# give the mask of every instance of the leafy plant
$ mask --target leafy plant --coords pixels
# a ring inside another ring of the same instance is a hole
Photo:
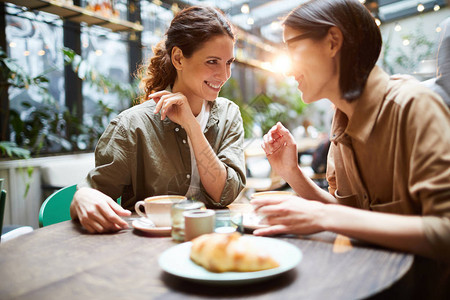
[[[73,70],[79,78],[91,85],[95,86],[97,90],[105,94],[114,93],[118,95],[120,99],[128,99],[129,101],[126,106],[131,106],[137,97],[138,86],[137,82],[133,82],[132,84],[120,82],[113,80],[107,76],[100,73],[85,60],[73,50],[68,48],[63,48],[64,57],[65,63],[71,65]],[[100,106],[104,107],[105,103],[101,103]]]
[[[28,90],[33,86],[33,92],[37,90],[41,97],[42,101],[38,102],[28,99],[22,100],[18,109],[9,109],[3,113],[5,122],[9,119],[10,124],[2,124],[3,128],[9,126],[11,133],[10,137],[2,136],[3,140],[8,140],[12,142],[2,142],[0,148],[2,156],[25,158],[28,152],[28,156],[46,153],[56,153],[80,150],[90,150],[94,149],[98,139],[116,111],[102,99],[95,101],[92,113],[92,117],[82,121],[76,116],[76,112],[70,112],[67,107],[61,105],[53,98],[48,89],[49,81],[45,74],[55,69],[47,70],[38,76],[34,77],[29,76],[15,60],[7,57],[5,52],[0,49],[0,58],[1,74],[5,80],[1,81],[1,88],[3,92],[11,87]],[[70,64],[79,78],[97,88],[101,95],[112,93],[117,94],[119,99],[129,99],[123,106],[130,107],[137,96],[137,83],[130,84],[115,81],[97,71],[71,49],[63,48],[65,64]],[[69,132],[69,128],[75,129]]]
[[[401,39],[409,43],[407,47],[403,46],[393,49],[391,41],[393,32],[391,30],[387,39],[383,44],[383,54],[382,64],[383,68],[391,74],[397,74],[401,73],[408,74],[413,74],[422,60],[433,58],[433,55],[435,47],[435,43],[429,39],[429,37],[424,34],[422,25],[418,24],[416,29],[411,33],[405,34],[401,36]]]
[[[243,100],[238,83],[235,79],[231,78],[224,86],[221,91],[220,96],[226,97],[234,102],[239,106],[244,125],[245,137],[250,138],[254,136],[254,127],[258,126],[263,133],[267,132],[269,129],[279,121],[290,127],[296,127],[299,117],[304,111],[306,105],[302,100],[300,94],[295,87],[284,81],[270,83],[274,86],[267,92],[262,92],[254,97],[247,103]]]
[[[247,138],[252,136],[252,132],[254,121],[255,110],[248,104],[244,102],[244,101],[237,82],[234,78],[230,78],[222,88],[218,96],[224,97],[231,100],[239,106],[241,114],[243,121],[243,125],[246,139]]]
[[[8,57],[1,47],[0,49],[0,67],[1,72],[0,91],[1,94],[6,94],[9,88],[12,87],[29,90],[33,86],[37,92],[42,95],[48,100],[49,93],[47,88],[48,80],[45,76],[44,73],[34,77],[28,75],[28,74],[15,60]],[[9,109],[9,102],[1,106],[7,108],[5,111],[2,111],[2,147],[1,156],[24,158],[29,157],[30,151],[28,146],[21,138],[28,138],[21,133],[24,133],[27,127],[24,123],[21,124],[17,122],[18,112]],[[12,127],[14,129],[14,133],[18,133],[21,136],[18,141],[15,140],[8,142],[9,137],[6,136],[8,125],[8,119],[11,119]],[[39,127],[34,127],[31,131],[39,130]],[[37,125],[35,121],[31,126]]]
[[[2,155],[5,155],[9,157],[15,157],[27,159],[30,158],[30,152],[29,150],[18,147],[16,143],[7,141],[0,141],[0,151]]]

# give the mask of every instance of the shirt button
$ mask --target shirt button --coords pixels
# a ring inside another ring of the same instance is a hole
[[[368,197],[366,193],[363,195],[364,200],[365,199],[369,198]]]
[[[177,128],[175,128],[175,131],[178,132],[180,130],[177,126]]]
[[[182,142],[185,144],[186,144],[186,140],[184,138]]]
[[[191,175],[190,177],[190,174],[187,174],[186,177],[188,179],[190,179]]]

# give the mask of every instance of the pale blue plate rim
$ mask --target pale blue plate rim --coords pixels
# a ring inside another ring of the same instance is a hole
[[[250,239],[258,246],[261,247],[271,255],[280,265],[279,267],[267,270],[252,272],[230,272],[218,273],[210,272],[193,262],[189,257],[192,242],[186,242],[172,247],[164,251],[160,256],[158,260],[160,266],[165,272],[187,280],[210,284],[238,284],[249,283],[268,279],[286,272],[296,267],[301,261],[303,256],[301,250],[291,243],[273,238],[249,236],[244,236],[241,238]]]

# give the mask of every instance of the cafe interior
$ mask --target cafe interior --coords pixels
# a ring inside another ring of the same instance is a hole
[[[288,74],[293,67],[283,41],[283,20],[289,12],[307,1],[303,0],[0,0],[0,121],[1,125],[0,156],[1,219],[0,260],[0,299],[160,299],[199,298],[322,299],[450,299],[450,265],[437,264],[406,252],[396,251],[328,231],[299,237],[291,234],[254,238],[251,232],[260,228],[261,217],[256,214],[250,200],[260,197],[292,197],[296,191],[272,168],[262,146],[263,136],[279,121],[291,132],[297,145],[299,169],[323,191],[328,191],[326,171],[331,129],[335,106],[327,99],[305,104],[297,80]],[[123,111],[137,105],[142,94],[139,79],[143,67],[153,56],[154,47],[164,38],[174,16],[185,8],[197,5],[218,8],[233,25],[235,35],[234,54],[230,77],[220,90],[219,96],[229,99],[239,107],[244,131],[243,145],[246,183],[234,201],[223,211],[206,209],[202,203],[188,203],[196,207],[189,215],[181,202],[177,206],[170,195],[171,208],[151,207],[147,199],[136,199],[136,212],[123,218],[130,227],[117,233],[91,234],[70,218],[69,206],[78,185],[96,165],[95,149],[108,124]],[[425,84],[436,79],[438,50],[450,16],[450,0],[358,0],[367,8],[381,32],[383,43],[377,65],[390,75],[405,74]],[[240,266],[255,264],[265,259],[266,251],[279,261],[264,270],[238,271],[234,269],[212,270],[205,267],[203,249],[210,241],[194,240],[198,244],[182,243],[199,236],[200,222],[211,231],[237,237],[229,232],[240,231],[244,255]],[[149,211],[168,209],[171,223],[158,225],[156,219],[148,223]],[[174,234],[176,212],[184,225],[181,237]]]

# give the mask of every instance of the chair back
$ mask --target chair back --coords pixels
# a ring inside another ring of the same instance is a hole
[[[55,192],[46,199],[40,208],[39,215],[39,226],[42,227],[61,222],[66,221],[71,219],[70,214],[70,205],[72,201],[74,195],[76,191],[76,185],[77,184],[65,187]]]
[[[0,237],[3,229],[3,223],[5,207],[6,199],[6,192],[5,190],[1,190],[0,203]],[[1,236],[0,239],[1,241]]]

